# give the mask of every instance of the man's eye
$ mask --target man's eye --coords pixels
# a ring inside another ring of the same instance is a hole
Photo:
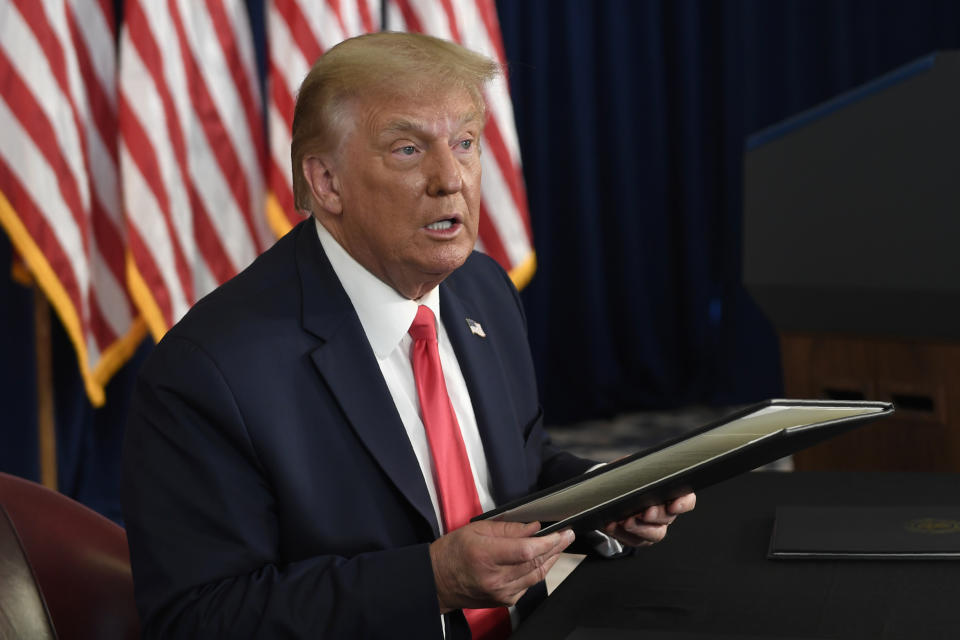
[[[473,145],[473,140],[468,139],[460,142],[459,145],[462,149],[467,150],[471,149]]]
[[[413,156],[416,152],[416,148],[412,145],[405,145],[407,146],[400,147],[398,151],[402,154],[408,156]]]

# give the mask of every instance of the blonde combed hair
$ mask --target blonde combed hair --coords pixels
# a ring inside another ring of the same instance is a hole
[[[480,113],[486,113],[482,90],[484,85],[500,73],[500,66],[489,58],[451,42],[426,35],[394,32],[380,32],[356,37],[343,41],[318,58],[300,86],[295,108],[292,129],[291,156],[295,205],[302,210],[312,210],[312,198],[309,185],[302,173],[302,160],[311,153],[328,153],[336,151],[345,133],[347,112],[351,102],[370,95],[387,99],[391,96],[407,96],[441,88],[451,90],[463,89],[471,94]]]

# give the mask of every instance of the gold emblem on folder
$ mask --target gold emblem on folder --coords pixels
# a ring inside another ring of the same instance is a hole
[[[956,520],[939,518],[928,517],[908,521],[905,526],[906,530],[912,533],[931,534],[937,534],[960,533],[960,521]]]

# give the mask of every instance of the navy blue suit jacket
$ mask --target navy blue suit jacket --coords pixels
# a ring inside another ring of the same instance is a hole
[[[124,446],[124,510],[144,637],[344,637],[440,637],[439,609],[427,545],[439,535],[436,520],[417,460],[357,316],[323,252],[311,220],[295,228],[241,274],[198,303],[162,340],[145,364],[137,384]],[[543,430],[523,314],[517,293],[502,270],[488,257],[476,253],[441,285],[441,313],[469,389],[490,470],[495,500],[500,503],[585,471],[590,462],[554,450]],[[448,638],[469,636],[462,614],[447,615]],[[483,325],[485,339],[470,332],[467,317]],[[542,587],[524,597],[542,597]]]

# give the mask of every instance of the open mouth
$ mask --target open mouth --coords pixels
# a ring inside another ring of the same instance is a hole
[[[453,218],[449,218],[451,219],[442,220],[432,223],[426,226],[426,229],[436,231],[441,231],[450,229],[457,221]]]

